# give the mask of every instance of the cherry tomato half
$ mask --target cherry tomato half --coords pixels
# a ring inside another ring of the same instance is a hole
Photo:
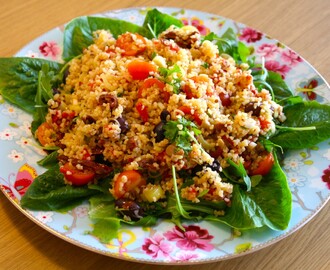
[[[114,194],[113,194],[116,199],[123,197],[125,193],[129,192],[133,190],[137,187],[139,187],[143,185],[146,185],[146,181],[143,177],[138,171],[134,170],[126,170],[128,171],[124,171],[118,175],[115,179],[114,184]]]
[[[143,80],[147,78],[150,74],[152,72],[156,72],[157,70],[156,66],[148,62],[143,61],[139,60],[133,60],[127,66],[129,74],[131,75],[134,80]]]
[[[64,176],[67,181],[71,183],[75,186],[80,186],[85,185],[87,184],[93,180],[95,176],[95,172],[90,170],[79,170],[74,166],[71,163],[67,162],[62,166],[60,167],[60,171]]]
[[[52,130],[51,126],[46,122],[44,122],[38,127],[35,134],[39,142],[42,146],[44,146],[50,142],[50,137],[48,133]]]
[[[273,166],[274,162],[274,157],[272,153],[268,153],[259,163],[256,169],[255,169],[249,174],[252,175],[265,175],[269,173]]]
[[[138,34],[129,33],[125,33],[117,37],[116,46],[120,48],[124,51],[121,55],[128,56],[134,56],[146,50],[146,41],[144,37]]]

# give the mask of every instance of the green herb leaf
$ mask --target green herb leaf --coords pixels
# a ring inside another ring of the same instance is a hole
[[[175,121],[168,121],[164,126],[164,130],[165,130],[164,134],[167,139],[172,143],[176,143],[175,144],[186,152],[189,152],[191,149],[191,144],[192,136],[189,131],[193,131],[195,135],[196,135],[200,134],[200,131],[194,123],[188,120],[183,117],[182,117]],[[194,140],[199,144],[196,139]]]
[[[181,86],[181,79],[177,77],[175,77],[171,76],[175,73],[180,74],[182,73],[180,68],[176,63],[173,67],[168,69],[169,68],[159,67],[159,70],[158,68],[159,73],[163,78],[162,80],[166,83],[172,85],[173,89],[174,94],[178,94]]]
[[[209,68],[210,64],[209,66],[209,63],[205,62],[202,64],[202,67],[206,68],[205,69]]]

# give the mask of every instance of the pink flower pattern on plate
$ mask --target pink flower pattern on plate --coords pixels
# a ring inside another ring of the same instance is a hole
[[[177,254],[177,259],[181,261],[188,261],[193,260],[199,258],[199,255],[198,254],[185,251],[186,252],[181,252]]]
[[[249,27],[245,27],[247,28],[244,28],[242,33],[239,37],[240,40],[244,40],[248,42],[248,43],[253,42],[255,42],[261,39],[262,37],[262,33],[253,29]]]
[[[295,66],[301,62],[302,62],[302,59],[298,54],[291,50],[286,50],[288,51],[284,51],[281,55],[281,59],[285,62],[292,66]]]
[[[322,180],[322,181],[326,183],[328,189],[330,189],[330,166],[329,164],[328,168],[323,171]]]
[[[183,250],[190,250],[201,249],[206,251],[210,251],[215,247],[209,243],[214,237],[208,233],[207,229],[203,229],[198,226],[194,225],[187,226],[182,226],[186,229],[183,231],[177,226],[170,231],[163,234],[169,241],[176,241],[176,246]]]
[[[271,71],[279,73],[282,77],[284,79],[286,75],[290,70],[291,68],[288,66],[284,64],[285,65],[281,65],[278,61],[274,60],[268,60],[270,61],[266,61],[265,64],[266,69]]]
[[[257,50],[258,53],[266,58],[271,58],[275,56],[275,55],[279,50],[279,49],[275,44],[271,44],[265,43],[261,45]]]
[[[153,258],[166,257],[168,257],[170,252],[172,251],[172,246],[168,243],[167,243],[165,238],[159,234],[155,234],[154,236],[150,238],[146,238],[143,245],[142,246],[142,250],[146,252],[145,253]]]
[[[51,41],[49,42],[43,42],[39,47],[39,49],[42,55],[46,57],[48,56],[55,60],[58,56],[60,53],[60,48],[56,42],[55,41]]]
[[[200,19],[196,17],[193,17],[189,19],[187,18],[183,18],[181,19],[184,25],[191,25],[197,28],[201,35],[207,35],[210,31],[210,29],[205,26],[203,20]]]

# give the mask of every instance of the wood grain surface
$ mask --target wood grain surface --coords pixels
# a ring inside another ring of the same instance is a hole
[[[166,6],[179,7],[209,12],[236,20],[257,29],[282,42],[294,50],[315,67],[328,82],[330,81],[330,5],[329,0],[288,0],[284,1],[278,0],[251,1],[237,0],[210,1],[204,0],[186,1],[170,0],[166,1],[96,0],[49,0],[45,1],[37,0],[0,0],[0,57],[11,56],[30,41],[49,30],[70,20],[74,17],[102,12],[108,10],[139,6]],[[261,250],[248,255],[215,263],[187,266],[180,266],[152,265],[129,262],[94,253],[66,242],[46,231],[28,219],[0,192],[0,269],[117,269],[144,269],[165,270],[182,268],[191,270],[240,269],[330,269],[330,229],[329,225],[330,217],[330,207],[329,203],[309,222],[301,229],[281,241]]]

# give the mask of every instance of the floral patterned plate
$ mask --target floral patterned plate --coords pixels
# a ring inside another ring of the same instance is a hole
[[[196,224],[185,223],[185,233],[171,223],[161,221],[155,227],[145,228],[123,226],[120,230],[117,238],[107,244],[102,244],[94,237],[85,232],[91,230],[92,223],[88,217],[88,204],[83,204],[66,213],[33,211],[24,210],[19,206],[20,199],[36,176],[45,170],[36,164],[45,154],[32,137],[30,130],[31,117],[19,109],[7,103],[0,97],[0,162],[1,166],[0,179],[0,187],[9,200],[28,217],[43,228],[63,239],[76,245],[95,252],[122,259],[149,263],[190,264],[217,261],[256,251],[284,238],[301,227],[323,207],[330,198],[330,140],[311,148],[288,153],[282,165],[287,175],[293,198],[293,212],[290,224],[285,231],[275,231],[265,228],[244,232],[239,236],[229,228],[203,221]],[[191,24],[198,28],[203,35],[212,31],[221,35],[229,26],[234,29],[239,39],[252,48],[257,58],[264,57],[266,69],[279,72],[296,94],[310,100],[316,100],[321,103],[330,103],[330,88],[321,76],[305,61],[296,53],[278,41],[270,38],[266,35],[244,25],[216,15],[195,11],[172,8],[158,8],[163,12],[168,13],[180,19],[186,24]],[[17,53],[18,56],[40,57],[61,61],[61,55],[64,26],[54,29],[34,40]],[[98,16],[114,17],[141,24],[148,8],[135,8],[107,12]]]

